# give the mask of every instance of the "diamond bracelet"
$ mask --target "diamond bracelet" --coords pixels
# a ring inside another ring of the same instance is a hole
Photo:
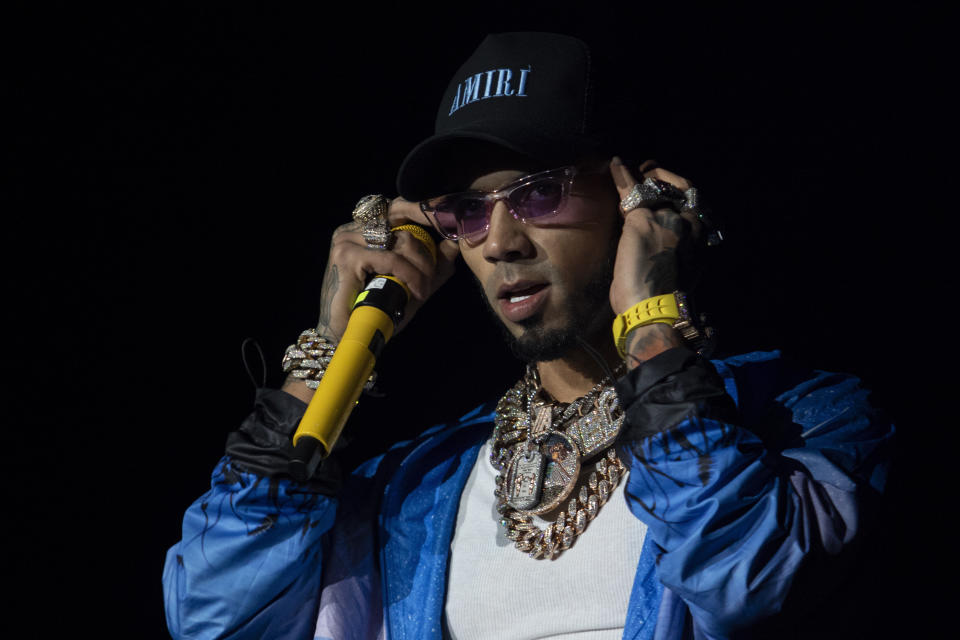
[[[289,345],[286,349],[282,362],[282,370],[293,377],[304,381],[307,387],[314,390],[318,388],[321,379],[332,359],[337,345],[335,341],[320,335],[316,329],[311,328],[303,331],[298,338],[297,343]],[[364,386],[365,391],[372,389],[376,380],[376,372],[372,372]]]

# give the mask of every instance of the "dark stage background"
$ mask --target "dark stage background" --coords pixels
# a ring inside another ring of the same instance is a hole
[[[249,412],[255,392],[239,357],[243,338],[256,338],[266,355],[268,385],[280,384],[279,357],[302,329],[315,324],[329,235],[365,193],[392,193],[395,171],[408,149],[430,133],[439,98],[451,75],[487,31],[557,30],[593,41],[600,59],[623,65],[623,87],[640,87],[636,116],[649,122],[644,154],[700,185],[727,232],[699,299],[721,333],[719,355],[775,347],[813,367],[857,373],[875,392],[873,402],[893,415],[900,427],[899,460],[883,519],[867,546],[867,567],[845,593],[871,586],[871,598],[855,598],[838,623],[850,638],[866,624],[872,637],[897,637],[909,624],[925,624],[908,611],[926,601],[916,548],[917,519],[927,520],[936,499],[918,488],[937,479],[924,460],[918,431],[928,425],[929,399],[945,397],[948,379],[924,381],[921,397],[909,380],[923,376],[930,333],[910,336],[927,308],[918,285],[912,264],[933,245],[916,239],[919,191],[900,143],[924,124],[903,87],[934,54],[919,24],[935,24],[936,16],[885,15],[853,9],[778,13],[713,9],[610,8],[600,3],[489,4],[443,11],[356,6],[339,13],[331,8],[129,4],[121,8],[39,8],[4,25],[20,42],[8,57],[14,168],[9,193],[15,213],[7,242],[12,342],[29,352],[8,359],[15,422],[8,426],[7,526],[24,543],[8,548],[3,566],[21,595],[14,613],[49,631],[87,629],[102,637],[164,637],[160,576],[165,550],[178,539],[181,512],[204,491],[227,434]],[[364,399],[351,421],[349,461],[358,462],[434,423],[449,419],[504,391],[520,371],[484,315],[478,296],[462,270],[387,349],[380,368],[387,400]]]

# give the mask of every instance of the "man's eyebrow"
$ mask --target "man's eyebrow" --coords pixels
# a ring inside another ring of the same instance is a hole
[[[500,182],[494,189],[488,189],[480,187],[474,187],[472,181],[470,186],[464,191],[475,191],[488,192],[499,191],[504,188],[523,180],[540,172],[541,171],[534,171],[530,172],[524,172],[512,178],[510,178]]]

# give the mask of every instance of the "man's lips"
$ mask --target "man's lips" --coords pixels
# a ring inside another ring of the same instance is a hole
[[[549,283],[543,282],[519,281],[518,282],[501,286],[498,291],[497,295],[500,308],[505,318],[512,322],[520,322],[536,313],[548,298]]]

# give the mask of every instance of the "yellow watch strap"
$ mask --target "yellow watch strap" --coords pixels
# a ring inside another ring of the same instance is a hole
[[[656,323],[661,323],[673,326],[682,315],[675,294],[671,293],[653,297],[640,301],[615,318],[613,324],[613,336],[619,355],[626,360],[626,338],[629,332],[636,328]]]

